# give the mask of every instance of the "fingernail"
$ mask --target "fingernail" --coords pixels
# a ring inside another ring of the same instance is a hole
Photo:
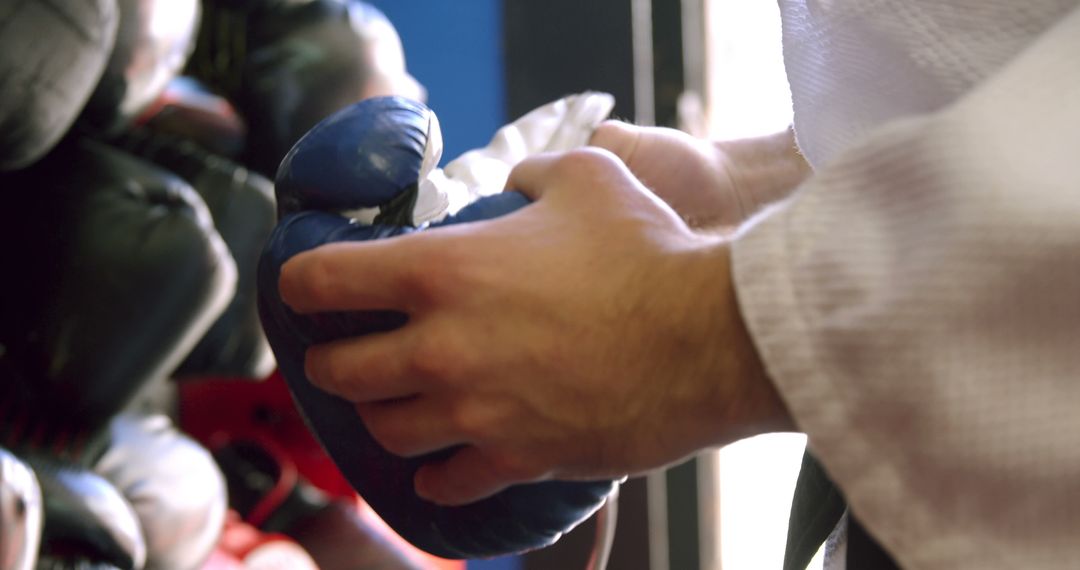
[[[431,489],[425,475],[425,471],[422,467],[416,474],[414,478],[414,490],[419,497],[432,502],[437,502],[431,493]]]

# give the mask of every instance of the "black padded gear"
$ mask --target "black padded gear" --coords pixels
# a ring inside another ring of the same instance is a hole
[[[118,21],[116,0],[6,0],[0,4],[0,85],[4,94],[0,101],[0,170],[13,170],[27,166],[45,155],[69,129],[99,81],[114,44]],[[16,188],[4,186],[10,192]]]
[[[104,144],[70,139],[32,168],[0,176],[0,188],[20,188],[0,211],[0,267],[6,268],[0,287],[0,431],[21,446],[59,445],[94,437],[146,382],[169,374],[223,310],[235,285],[235,266],[202,201],[190,186],[175,176]]]

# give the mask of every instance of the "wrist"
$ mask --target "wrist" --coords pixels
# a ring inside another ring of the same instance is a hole
[[[740,310],[731,269],[730,240],[717,240],[703,246],[696,254],[700,256],[698,262],[709,268],[710,280],[698,284],[709,301],[701,312],[703,327],[699,334],[707,340],[701,348],[706,355],[705,365],[700,372],[707,391],[700,404],[702,446],[721,446],[745,438],[772,432],[795,431],[795,426],[786,405],[769,376]]]

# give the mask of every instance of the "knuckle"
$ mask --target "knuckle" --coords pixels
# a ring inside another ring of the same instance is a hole
[[[366,422],[366,425],[373,438],[389,452],[395,455],[405,457],[410,456],[413,450],[412,439],[407,432],[401,429],[392,422],[382,421],[378,418],[374,418]]]
[[[430,331],[421,337],[417,341],[410,359],[410,372],[424,378],[434,379],[441,378],[446,361],[450,356],[443,346],[441,339],[442,334]]]
[[[539,479],[543,472],[534,461],[523,454],[512,453],[503,451],[490,454],[489,461],[494,472],[504,479],[517,482],[529,481]]]
[[[366,359],[363,365],[352,363],[347,373],[354,384],[358,389],[363,379],[367,379],[365,386],[374,391],[378,383],[391,381],[398,377],[398,370],[394,358],[385,356]],[[378,398],[368,393],[369,398],[364,398],[369,401]]]
[[[616,136],[622,133],[624,129],[623,123],[615,119],[608,119],[601,122],[594,131],[594,137],[607,137]]]
[[[436,262],[415,265],[404,271],[404,284],[410,297],[422,303],[429,304],[436,302],[442,297],[441,281],[439,275],[443,272],[442,263]]]
[[[619,121],[610,119],[603,121],[594,131],[590,143],[596,147],[610,150],[623,159],[627,159],[633,147],[635,142],[627,125]]]
[[[456,335],[451,332],[439,327],[431,327],[427,334],[420,337],[413,352],[411,362],[411,371],[421,377],[446,383],[451,383],[461,378],[467,374],[469,368],[465,353],[457,339]]]
[[[611,151],[595,147],[583,147],[565,152],[556,162],[554,167],[562,172],[596,177],[608,175],[622,163]]]
[[[302,264],[298,269],[297,282],[298,286],[296,292],[304,303],[319,307],[326,306],[333,299],[338,283],[335,271],[325,256],[317,252],[313,252],[304,258]]]
[[[455,433],[460,434],[466,441],[475,442],[489,440],[488,425],[480,414],[474,412],[473,408],[463,405],[454,405],[449,411],[449,416],[448,420],[450,429]]]
[[[453,258],[451,251],[445,251],[438,255],[425,255],[414,264],[403,271],[403,277],[402,286],[406,288],[409,296],[421,303],[428,304],[436,304],[446,300],[448,296],[456,287],[460,276],[457,264]]]

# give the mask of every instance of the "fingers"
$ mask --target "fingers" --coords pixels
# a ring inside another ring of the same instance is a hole
[[[616,178],[633,179],[621,160],[605,149],[588,147],[561,153],[543,153],[524,159],[513,168],[508,177],[506,188],[520,191],[534,201],[561,192],[573,192],[578,195],[583,188],[601,188],[604,182],[609,182]]]
[[[590,145],[610,151],[620,158],[625,164],[630,164],[641,140],[642,129],[634,125],[614,120],[609,120],[600,124],[595,130],[589,142]]]
[[[467,504],[491,496],[513,484],[538,480],[542,474],[533,472],[470,445],[461,449],[443,462],[426,464],[418,470],[414,479],[414,488],[419,496],[437,504],[451,506]]]
[[[545,183],[550,177],[550,170],[559,158],[559,154],[547,153],[542,153],[524,159],[515,165],[508,176],[505,188],[515,190],[524,194],[532,201],[538,200],[545,192]]]
[[[356,405],[356,409],[371,435],[388,451],[401,457],[412,457],[428,453],[466,442],[465,436],[454,424],[451,416],[446,411],[446,402],[441,399],[424,396]]]
[[[417,287],[423,283],[423,270],[431,257],[425,235],[410,235],[378,241],[333,243],[296,255],[283,265],[279,281],[279,291],[284,302],[299,314],[336,310],[408,310],[417,300]]]
[[[305,373],[310,381],[322,390],[356,403],[371,402],[408,397],[420,390],[418,377],[410,371],[416,328],[407,326],[388,333],[373,334],[334,341],[308,348],[305,361]]]

